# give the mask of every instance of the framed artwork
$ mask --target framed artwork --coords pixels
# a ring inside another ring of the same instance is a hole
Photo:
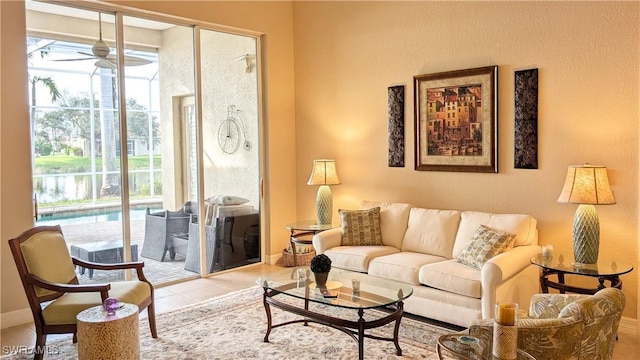
[[[389,135],[388,142],[389,149],[388,162],[388,167],[405,167],[404,159],[405,155],[404,132],[404,85],[400,85],[398,86],[392,86],[388,88],[388,131]]]
[[[514,89],[514,119],[515,123],[514,140],[514,167],[521,169],[538,169],[538,68],[526,70],[515,71],[514,80],[515,80]]]
[[[497,159],[497,86],[498,66],[485,67],[439,73],[414,76],[415,114],[415,170],[428,171],[498,172]]]

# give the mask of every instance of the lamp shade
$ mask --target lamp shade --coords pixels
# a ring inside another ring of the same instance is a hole
[[[569,166],[563,188],[557,201],[563,203],[587,204],[594,205],[600,205],[615,204],[616,202],[610,187],[605,166],[595,166],[586,164],[584,165],[575,165]]]
[[[336,165],[334,160],[320,159],[322,160],[314,160],[312,172],[309,179],[307,183],[309,185],[335,185],[340,184],[336,169]]]

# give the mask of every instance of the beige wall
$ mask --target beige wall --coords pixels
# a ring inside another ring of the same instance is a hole
[[[556,203],[569,165],[586,163],[607,165],[617,205],[598,207],[601,225],[601,255],[629,263],[638,269],[638,252],[639,49],[640,4],[636,2],[539,2],[294,2],[294,21],[298,218],[313,218],[316,187],[304,186],[314,158],[335,158],[342,185],[333,187],[334,208],[356,208],[361,199],[406,202],[432,208],[527,213],[539,219],[540,243],[554,245],[557,251],[571,251],[571,227],[576,205]],[[499,174],[414,171],[414,156],[413,75],[424,74],[494,65],[499,65],[498,101],[499,119]],[[539,68],[539,170],[514,169],[514,69]],[[387,168],[387,87],[405,84],[405,114],[406,168]],[[638,270],[623,277],[627,305],[623,316],[637,318]]]
[[[0,229],[1,239],[0,243],[1,261],[1,306],[2,312],[28,307],[7,241],[33,225],[32,210],[32,200],[29,119],[26,81],[27,77],[24,7],[23,2],[13,1],[0,1],[0,95]]]

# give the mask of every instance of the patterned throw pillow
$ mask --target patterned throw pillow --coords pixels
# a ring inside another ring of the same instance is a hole
[[[474,234],[470,242],[460,254],[455,261],[479,270],[486,261],[512,247],[513,241],[516,235],[492,229],[481,224]]]
[[[342,228],[342,245],[346,246],[359,245],[383,245],[380,226],[380,206],[366,210],[346,210],[340,209],[339,212]]]

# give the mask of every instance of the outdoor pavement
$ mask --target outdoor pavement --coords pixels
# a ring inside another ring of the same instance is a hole
[[[146,258],[140,256],[144,238],[144,220],[131,220],[131,240],[132,244],[137,244],[139,261],[144,261],[145,265],[143,269],[145,275],[150,282],[155,285],[198,276],[198,274],[190,271],[184,270],[184,255],[180,254],[176,254],[175,260],[171,260],[167,254],[164,262],[160,262],[152,259]],[[61,225],[64,236],[69,246],[74,245],[93,242],[113,240],[118,240],[122,241],[122,223],[119,221],[109,221],[105,222],[83,224]],[[103,283],[111,281],[124,279],[124,271],[105,271],[95,270],[92,279],[89,279],[89,274],[86,270],[83,276],[77,269],[77,273],[80,283]]]

